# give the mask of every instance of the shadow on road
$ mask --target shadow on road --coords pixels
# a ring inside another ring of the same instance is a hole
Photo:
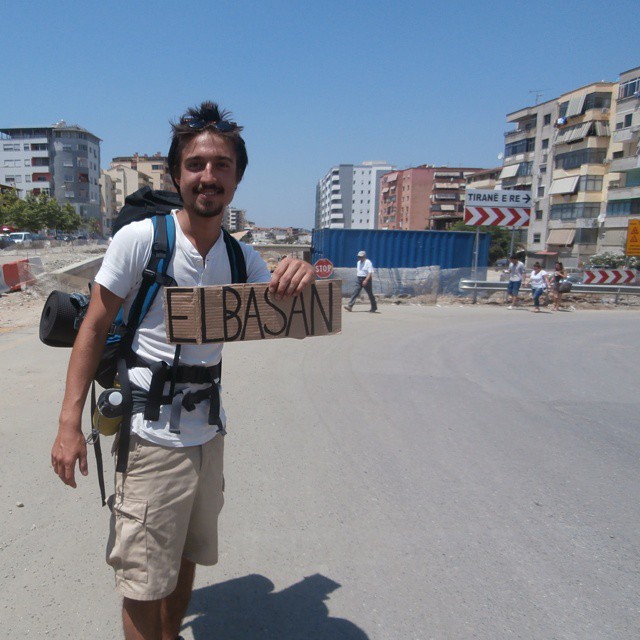
[[[348,620],[330,617],[328,609],[324,603],[330,593],[342,586],[334,581],[319,574],[315,574],[279,592],[274,592],[274,584],[266,577],[259,575],[251,575],[195,590],[187,614],[196,617],[186,623],[185,628],[191,628],[195,640],[211,640],[215,638],[236,640],[368,640],[368,636],[358,627]]]

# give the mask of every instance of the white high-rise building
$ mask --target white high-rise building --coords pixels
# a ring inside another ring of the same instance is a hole
[[[357,165],[343,164],[332,167],[316,187],[316,199],[315,228],[377,229],[379,199],[380,177],[385,173],[392,171],[395,167],[383,161],[367,161]]]
[[[77,125],[68,125],[63,120],[54,125],[47,127],[22,127],[0,128],[0,183],[15,187],[22,198],[31,193],[35,195],[44,193],[53,197],[62,205],[70,203],[83,218],[100,218],[100,138]]]

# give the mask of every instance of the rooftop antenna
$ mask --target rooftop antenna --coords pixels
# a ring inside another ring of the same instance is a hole
[[[529,90],[530,95],[531,94],[535,94],[535,105],[537,105],[541,96],[543,95],[545,90]]]

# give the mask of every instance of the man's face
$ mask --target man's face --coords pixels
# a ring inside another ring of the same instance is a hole
[[[176,180],[179,185],[185,211],[205,217],[215,217],[221,215],[232,200],[238,183],[236,177],[236,155],[232,143],[225,138],[209,132],[202,132],[187,143],[182,152],[179,175]]]

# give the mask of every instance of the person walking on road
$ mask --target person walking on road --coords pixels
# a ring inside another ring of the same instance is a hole
[[[511,303],[508,307],[508,310],[518,306],[518,298],[519,292],[525,273],[525,266],[517,257],[515,253],[510,256],[509,273],[509,277],[507,291],[508,296],[511,296]]]
[[[554,305],[554,310],[560,310],[560,305],[562,297],[562,292],[560,289],[560,285],[563,280],[568,276],[563,266],[562,262],[556,262],[555,265],[553,277]]]
[[[533,267],[533,270],[529,277],[529,282],[532,292],[534,304],[534,312],[540,312],[540,297],[545,290],[549,288],[549,283],[547,271],[542,270],[540,262],[536,262]]]
[[[224,502],[223,454],[226,419],[219,401],[219,376],[213,375],[221,360],[222,344],[182,345],[181,351],[167,342],[163,295],[158,295],[133,336],[128,364],[133,406],[126,473],[115,473],[115,494],[109,499],[111,522],[106,561],[115,569],[117,589],[123,597],[122,620],[126,640],[176,640],[191,597],[196,564],[215,565],[218,557],[218,516]],[[204,102],[172,125],[173,135],[168,157],[169,173],[183,201],[183,209],[172,211],[177,238],[168,273],[181,287],[232,283],[231,267],[221,228],[224,210],[232,201],[248,162],[242,131],[216,103]],[[151,218],[128,224],[114,236],[95,279],[90,304],[71,353],[57,435],[51,452],[52,469],[66,485],[76,488],[76,464],[82,476],[88,474],[86,445],[81,426],[82,410],[108,334],[121,305],[127,313],[138,292],[154,238]],[[277,299],[299,294],[315,279],[313,267],[299,259],[284,258],[271,275],[259,253],[241,243],[249,283],[269,282],[269,291]],[[162,400],[157,415],[146,416],[145,403],[152,397],[151,372],[163,368],[172,372],[157,396]]]
[[[377,312],[377,303],[372,291],[372,286],[373,266],[371,261],[367,258],[364,249],[357,253],[358,259],[356,266],[356,271],[357,281],[351,298],[348,304],[343,307],[350,313],[362,289],[366,291],[371,305],[370,312],[374,313]]]

